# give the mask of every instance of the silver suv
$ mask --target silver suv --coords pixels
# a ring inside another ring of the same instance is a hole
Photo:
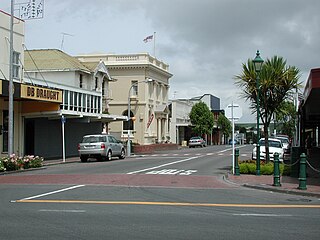
[[[87,162],[88,158],[95,158],[99,161],[104,160],[112,160],[110,159],[114,156],[120,157],[118,158],[123,159],[125,158],[125,149],[122,143],[114,137],[111,135],[103,134],[99,134],[97,135],[88,135],[84,136],[82,142],[78,144],[78,150],[81,161],[82,162]]]

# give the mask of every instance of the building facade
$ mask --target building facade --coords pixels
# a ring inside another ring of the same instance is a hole
[[[9,79],[10,45],[10,21],[11,15],[0,10],[0,81],[0,155],[7,154],[8,150],[9,110]],[[13,34],[13,83],[15,88],[14,93],[14,98],[16,98],[20,95],[19,91],[19,87],[23,76],[22,71],[21,63],[24,59],[24,51],[23,47],[24,39],[24,21],[14,17]],[[14,147],[13,151],[20,154],[23,150],[21,146],[22,144],[19,135],[23,133],[23,129],[21,127],[21,115],[20,110],[23,103],[19,101],[14,101],[13,108],[13,117],[14,121],[13,126],[13,143]]]
[[[110,88],[109,83],[113,81],[106,67],[103,62],[92,63],[87,66],[83,65],[76,59],[58,50],[46,50],[24,51],[24,21],[14,17],[13,38],[13,55],[12,70],[14,91],[13,96],[13,153],[19,156],[28,155],[39,155],[45,158],[62,158],[65,151],[65,157],[77,155],[77,145],[85,134],[100,133],[107,130],[109,122],[127,120],[125,116],[108,114]],[[0,132],[0,155],[5,157],[8,153],[9,117],[9,77],[10,55],[10,14],[0,11]]]
[[[221,144],[223,141],[221,132],[217,125],[217,120],[220,113],[224,113],[220,109],[220,99],[217,97],[210,94],[205,94],[199,97],[195,97],[188,99],[179,99],[171,100],[169,105],[170,115],[170,136],[171,142],[185,146],[187,145],[187,143],[192,136],[197,135],[192,130],[192,125],[190,121],[189,115],[192,109],[193,105],[201,101],[205,103],[208,107],[212,113],[215,123],[212,133],[204,137],[209,145],[216,144]]]
[[[82,55],[76,57],[84,64],[88,64],[92,62],[96,62],[102,60],[106,65],[110,73],[117,81],[112,84],[112,91],[109,96],[114,100],[109,105],[110,113],[118,115],[131,116],[128,122],[117,122],[110,124],[110,132],[119,137],[125,142],[128,138],[128,134],[133,142],[138,144],[145,145],[155,143],[170,141],[169,128],[168,94],[169,90],[169,79],[173,76],[169,71],[169,66],[163,62],[145,53],[141,54],[132,54],[124,55],[106,54]],[[128,115],[128,108],[130,112]]]
[[[109,114],[110,90],[110,82],[115,81],[110,76],[108,71],[104,63],[100,61],[84,65],[77,59],[57,49],[47,49],[43,50],[31,50],[25,51],[25,75],[24,82],[32,86],[45,86],[51,89],[61,89],[61,102],[52,106],[47,103],[30,101],[28,104],[28,111],[23,111],[23,116],[26,128],[25,135],[25,139],[35,139],[25,144],[25,153],[29,154],[33,152],[48,158],[56,158],[59,152],[58,149],[61,149],[61,127],[65,128],[66,156],[72,156],[77,155],[77,145],[82,139],[83,135],[96,133],[107,132],[109,123],[116,121],[124,121],[127,117]],[[42,135],[50,136],[44,144]]]

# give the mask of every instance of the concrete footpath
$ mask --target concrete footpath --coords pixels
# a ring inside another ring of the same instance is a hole
[[[307,178],[307,190],[302,190],[298,189],[299,185],[299,179],[287,176],[281,176],[280,179],[281,186],[273,186],[274,180],[273,175],[264,175],[260,176],[252,175],[244,175],[236,176],[228,173],[226,176],[226,180],[238,185],[251,188],[269,191],[285,193],[320,198],[320,178]]]

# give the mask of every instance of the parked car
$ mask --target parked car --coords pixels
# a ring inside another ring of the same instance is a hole
[[[99,134],[95,135],[88,135],[84,136],[82,142],[78,144],[78,150],[81,161],[82,162],[87,162],[88,158],[95,158],[99,161],[104,160],[111,160],[113,156],[119,157],[120,159],[124,159],[125,157],[125,149],[122,143],[114,137],[112,135],[102,134]]]
[[[229,139],[229,145],[232,145],[234,141],[234,145],[237,145],[238,143],[238,142],[235,138],[233,142],[232,143],[232,139]]]
[[[274,159],[274,153],[278,153],[279,155],[279,161],[281,161],[282,162],[284,158],[284,152],[283,145],[280,139],[274,138],[270,138],[268,139],[269,147],[269,158],[272,162]],[[265,138],[261,138],[259,141],[260,149],[260,160],[266,160],[266,159]],[[256,160],[256,152],[257,152],[256,148],[256,144],[253,145],[255,146],[252,152],[252,159],[255,160]]]
[[[198,146],[202,147],[206,147],[206,145],[207,145],[205,140],[202,138],[198,136],[196,137],[191,137],[189,141],[189,148]]]
[[[283,135],[284,136],[277,136],[274,138],[280,139],[283,145],[284,153],[286,154],[290,153],[291,146],[289,138]]]

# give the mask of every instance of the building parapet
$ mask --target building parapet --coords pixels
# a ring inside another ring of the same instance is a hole
[[[147,64],[151,64],[165,71],[169,71],[169,65],[153,57],[146,53],[141,53],[137,54],[95,54],[81,55],[75,56],[81,61],[90,61],[94,62],[102,60],[106,62],[108,66],[113,66],[113,65],[117,66],[122,65],[135,65],[139,64],[143,65]]]

